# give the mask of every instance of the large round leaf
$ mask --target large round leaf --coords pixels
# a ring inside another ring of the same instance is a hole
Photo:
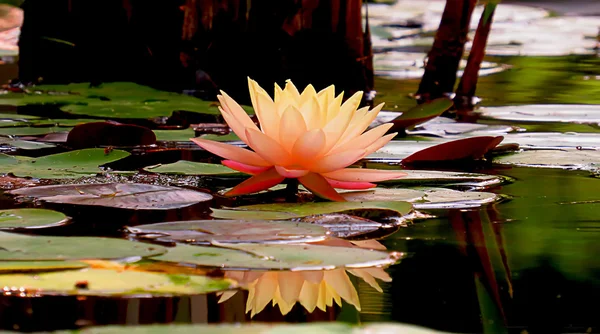
[[[165,174],[188,175],[236,175],[238,176],[242,174],[234,170],[222,165],[216,164],[194,162],[183,160],[181,160],[174,163],[155,166],[144,167],[144,170],[155,173]]]
[[[50,155],[37,158],[18,157],[0,154],[0,173],[10,173],[16,176],[23,177],[29,177],[53,179],[56,178],[77,178],[85,176],[94,176],[101,172],[99,166],[121,159],[130,155],[127,151],[116,150],[106,153],[104,149],[86,149]]]
[[[463,185],[472,186],[478,188],[485,188],[497,185],[502,183],[507,179],[500,176],[494,175],[489,175],[474,173],[437,171],[423,170],[403,170],[407,175],[398,179],[385,181],[381,183],[385,183],[415,186],[434,185]]]
[[[391,202],[329,202],[307,203],[302,204],[290,203],[263,204],[243,206],[230,209],[212,209],[212,216],[216,218],[229,219],[264,219],[269,220],[284,219],[288,219],[322,214],[344,212],[359,216],[370,216],[377,215],[377,212],[385,212],[392,215],[404,215],[408,213],[412,210],[412,206],[409,202],[393,201]]]
[[[0,210],[0,230],[36,229],[59,226],[69,223],[69,218],[62,213],[57,211],[33,208],[25,208],[23,209],[16,209]]]
[[[315,270],[332,269],[340,267],[351,268],[361,268],[392,264],[399,260],[402,254],[395,252],[390,253],[354,247],[337,247],[309,244],[218,244],[219,247],[180,245],[170,249],[166,254],[152,258],[156,260],[230,269],[297,270]]]
[[[155,238],[159,240],[182,242],[194,244],[207,244],[213,241],[233,243],[241,242],[250,243],[267,243],[312,242],[324,240],[327,236],[327,229],[314,224],[280,221],[264,221],[256,220],[252,221],[234,220],[198,220],[192,221],[169,222],[137,226],[126,228],[129,232],[141,237]]]
[[[69,127],[60,127],[54,126],[52,127],[8,127],[0,128],[0,135],[7,136],[35,136],[44,135],[52,133],[63,132],[67,132],[72,129]]]
[[[118,259],[132,257],[152,256],[163,253],[167,250],[161,246],[112,238],[90,237],[63,237],[29,236],[3,232],[0,232],[0,261],[13,260],[66,260],[89,259]]]
[[[25,272],[48,271],[52,271],[74,269],[80,269],[88,267],[89,265],[83,262],[69,261],[0,261],[0,274],[15,272]]]
[[[18,293],[24,288],[23,294],[51,294],[96,295],[134,295],[151,293],[156,294],[198,294],[226,290],[234,286],[234,282],[228,279],[222,279],[190,275],[175,275],[134,271],[121,271],[97,269],[85,269],[74,271],[66,271],[32,275],[16,274],[0,275],[0,285],[11,287]]]
[[[164,210],[181,208],[212,200],[212,195],[206,193],[175,187],[169,187],[144,184],[134,184],[109,183],[105,184],[82,184],[56,185],[17,189],[10,192],[11,194],[23,197],[29,197],[48,202],[64,204],[101,206],[127,209],[146,210]]]
[[[492,107],[482,108],[478,110],[485,117],[502,120],[522,122],[559,122],[600,124],[600,106],[596,105],[576,105],[572,104],[566,105],[545,104],[541,105],[524,105],[514,106]]]

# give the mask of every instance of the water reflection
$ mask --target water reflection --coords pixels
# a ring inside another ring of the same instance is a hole
[[[246,312],[252,317],[264,310],[270,301],[273,307],[278,306],[282,315],[288,314],[297,303],[303,306],[309,313],[318,309],[325,311],[336,304],[341,307],[343,301],[353,306],[360,312],[361,306],[357,291],[350,278],[348,273],[363,280],[379,293],[383,292],[377,280],[385,282],[391,282],[391,278],[384,268],[378,267],[369,268],[339,268],[330,270],[312,271],[225,271],[225,276],[235,280],[248,291],[246,306]],[[342,240],[330,240],[320,244],[361,247],[372,249],[385,250],[384,246],[376,240],[355,241],[349,242]],[[219,303],[225,302],[238,293],[238,290],[221,292]]]

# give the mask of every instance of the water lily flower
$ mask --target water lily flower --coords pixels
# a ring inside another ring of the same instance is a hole
[[[347,273],[351,274],[362,279],[379,292],[384,292],[376,280],[376,278],[385,282],[391,282],[391,277],[380,267],[348,269],[340,268],[331,270],[313,271],[225,271],[225,277],[233,279],[249,291],[246,307],[246,313],[251,312],[251,317],[261,312],[271,301],[273,306],[279,306],[280,311],[284,316],[289,312],[298,301],[307,311],[312,312],[317,308],[324,311],[335,303],[341,306],[343,300],[361,310],[358,294]],[[219,303],[224,302],[236,294],[237,290],[216,293],[221,296]],[[367,245],[355,244],[361,247],[372,246]],[[372,240],[384,249],[382,245]]]
[[[287,178],[296,179],[309,190],[319,196],[333,201],[346,201],[333,189],[366,189],[375,187],[375,182],[398,178],[407,174],[398,171],[352,168],[347,167],[387,144],[397,133],[384,135],[392,127],[391,123],[383,124],[365,132],[382,108],[383,102],[371,110],[367,107],[356,110],[362,98],[362,92],[358,92],[342,103],[343,93],[336,96],[333,84],[317,93],[312,85],[308,85],[301,94],[289,79],[283,90],[275,83],[274,99],[254,81],[249,78],[248,82],[252,104],[260,124],[260,128],[256,126],[240,105],[224,92],[219,95],[220,111],[228,125],[251,150],[218,142],[197,138],[190,139],[206,150],[224,158],[223,164],[233,169],[253,176],[227,192],[225,196],[235,196],[262,191],[279,184]]]

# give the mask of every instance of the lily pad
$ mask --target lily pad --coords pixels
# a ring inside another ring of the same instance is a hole
[[[6,138],[0,137],[0,144],[4,145],[8,145],[14,147],[18,149],[29,150],[34,150],[48,148],[53,148],[57,146],[53,144],[32,141],[28,141],[11,138]]]
[[[331,214],[317,215],[299,218],[297,221],[318,225],[323,227],[330,231],[331,235],[338,238],[345,238],[364,237],[368,234],[374,233],[385,229],[387,233],[381,233],[386,235],[395,232],[395,226],[388,224],[384,224],[371,220],[351,215],[336,213]]]
[[[414,209],[460,209],[477,207],[495,202],[500,198],[497,194],[485,192],[467,191],[460,191],[442,188],[418,189],[384,188],[375,188],[370,190],[360,191],[353,191],[343,192],[342,195],[347,201],[407,201],[413,203]]]
[[[0,261],[0,274],[19,272],[53,271],[60,270],[78,269],[82,269],[88,267],[88,264],[83,262],[69,261]]]
[[[502,136],[493,137],[491,136],[481,136],[479,137],[473,137],[442,143],[417,152],[401,160],[403,164],[409,164],[423,162],[448,161],[467,159],[481,159],[487,152],[495,147],[503,140]]]
[[[482,108],[477,111],[485,117],[494,119],[522,122],[562,122],[584,124],[600,124],[600,106],[596,105],[585,105],[569,104],[565,105],[547,104],[542,105],[522,105],[516,106],[488,107]]]
[[[227,167],[222,165],[216,164],[193,162],[184,160],[180,160],[175,163],[145,167],[144,170],[150,172],[162,174],[189,175],[243,175],[243,174]]]
[[[555,149],[539,150],[533,149],[493,158],[495,163],[533,167],[558,168],[570,169],[591,170],[595,171],[600,169],[600,150]]]
[[[47,202],[65,204],[98,206],[138,210],[162,210],[177,209],[212,200],[212,196],[206,193],[175,187],[156,186],[156,185],[130,183],[126,184],[116,183],[109,183],[105,184],[76,184],[43,186],[30,188],[24,188],[11,191],[8,193],[22,197],[28,197]]]
[[[289,219],[321,214],[334,213],[347,213],[359,216],[365,216],[369,217],[383,212],[388,215],[404,215],[409,213],[412,209],[412,205],[407,202],[395,201],[386,201],[384,202],[329,202],[307,203],[300,204],[292,203],[259,204],[255,205],[242,206],[230,209],[210,209],[213,211],[212,216],[216,218],[229,219],[264,219],[268,220]]]
[[[390,253],[353,247],[337,247],[309,244],[224,244],[218,243],[219,247],[193,246],[179,244],[163,255],[152,258],[162,261],[182,263],[201,266],[224,268],[233,270],[237,269],[290,270],[298,271],[303,270],[327,270],[341,267],[350,268],[361,268],[394,264],[403,254],[395,252]]]
[[[84,176],[93,176],[101,172],[98,166],[121,159],[130,155],[127,151],[113,150],[107,154],[104,149],[85,149],[34,158],[18,157],[0,154],[0,173],[10,173],[16,176],[23,177],[29,177],[53,179],[58,178],[78,178]]]
[[[440,115],[451,107],[453,106],[453,101],[447,98],[439,98],[417,106],[403,113],[392,121],[394,128],[407,128],[424,122]]]
[[[166,252],[165,248],[161,246],[112,238],[90,237],[61,237],[31,236],[2,232],[0,232],[0,261],[15,260],[20,261],[27,260],[36,261],[59,260],[104,259],[119,259],[131,257],[141,257],[154,256]]]
[[[32,208],[25,208],[21,209],[16,209],[0,210],[0,230],[5,230],[36,229],[59,226],[67,224],[70,219],[62,213],[52,210]]]
[[[189,141],[190,138],[196,137],[195,131],[191,127],[186,129],[178,130],[153,130],[156,136],[156,141]]]
[[[324,240],[328,234],[328,229],[314,224],[280,221],[262,221],[224,220],[196,220],[192,221],[169,222],[128,227],[127,231],[137,237],[155,239],[162,241],[171,241],[195,244],[208,244],[214,241],[232,243],[265,243],[314,242]]]
[[[506,179],[502,177],[494,175],[488,175],[475,173],[438,171],[424,170],[401,170],[408,175],[398,179],[385,181],[380,183],[387,184],[395,184],[415,186],[434,185],[458,185],[469,186],[477,188],[487,188],[504,183]]]
[[[119,100],[109,101],[93,100],[85,104],[72,104],[61,107],[62,110],[71,114],[81,115],[111,119],[147,119],[157,117],[170,116],[174,111],[181,110],[217,115],[220,113],[214,103],[215,102],[205,101],[191,97],[179,98],[175,100],[157,100],[139,101]],[[153,97],[148,96],[149,99]]]
[[[52,295],[57,294],[80,295],[134,295],[147,293],[158,294],[198,294],[226,290],[235,286],[233,281],[226,279],[222,279],[191,275],[172,275],[156,273],[133,271],[121,271],[97,269],[85,269],[74,271],[67,271],[30,275],[18,274],[0,275],[0,286],[14,287],[16,294],[22,289],[25,295],[30,293]]]
[[[6,127],[0,128],[0,135],[5,136],[37,136],[49,134],[51,133],[66,132],[70,131],[72,129],[69,127],[59,127],[55,126],[53,127]]]

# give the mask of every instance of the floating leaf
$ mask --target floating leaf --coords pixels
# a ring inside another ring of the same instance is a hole
[[[69,132],[66,143],[71,147],[76,149],[100,146],[126,146],[151,145],[156,142],[156,137],[152,130],[141,126],[128,124],[123,124],[111,121],[99,122],[87,123],[76,126]]]
[[[582,124],[600,124],[600,106],[596,105],[583,104],[568,104],[564,105],[558,104],[545,104],[541,105],[523,105],[513,106],[491,107],[480,108],[478,111],[482,116],[493,119],[523,122],[562,122]]]
[[[188,175],[234,175],[239,176],[243,174],[236,171],[225,166],[217,164],[203,163],[193,162],[184,160],[180,160],[175,163],[145,167],[144,170],[155,173],[165,174]]]
[[[466,159],[478,159],[482,158],[484,154],[498,145],[503,140],[504,136],[491,137],[493,136],[480,136],[456,140],[440,144],[417,152],[403,159],[401,163],[406,164],[422,162],[447,161],[450,161]]]
[[[59,226],[67,224],[69,222],[69,218],[62,213],[57,211],[33,208],[25,208],[21,209],[16,209],[0,210],[0,230],[36,229]]]
[[[385,225],[375,221],[355,216],[344,214],[335,213],[333,214],[316,215],[299,218],[298,221],[318,225],[323,227],[330,231],[332,236],[340,238],[349,238],[359,236],[363,236],[367,234],[373,233],[382,229],[394,230],[393,226]]]
[[[92,259],[119,259],[131,257],[138,257],[153,256],[164,253],[167,250],[161,246],[129,241],[121,239],[94,237],[63,237],[29,236],[4,232],[0,232],[0,261],[12,260],[16,260],[20,261],[25,260],[69,260]]]
[[[424,122],[440,115],[451,107],[453,106],[453,101],[447,98],[439,98],[434,100],[421,104],[403,113],[392,121],[394,124],[394,128],[407,128]]]
[[[180,130],[153,130],[156,136],[156,141],[183,141],[187,142],[191,138],[196,137],[195,131],[191,128]]]
[[[121,271],[97,269],[84,269],[75,271],[67,271],[30,275],[18,274],[0,275],[0,286],[15,287],[18,293],[19,289],[23,288],[26,294],[32,293],[49,295],[58,294],[89,295],[132,295],[145,293],[162,294],[198,294],[226,290],[234,286],[233,280],[225,279],[210,278],[205,276],[185,275],[172,275],[156,273],[133,271]]]
[[[253,243],[257,242],[262,243],[314,242],[324,240],[327,235],[327,229],[314,224],[280,221],[255,221],[233,220],[197,220],[193,221],[170,222],[136,226],[127,228],[128,232],[140,237],[156,239],[163,241],[171,241],[195,244],[207,244],[213,241],[232,243]]]
[[[192,112],[217,115],[219,112],[213,102],[205,101],[191,97],[183,97],[173,100],[169,99],[161,100],[148,96],[148,99],[153,98],[153,100],[143,101],[117,100],[111,101],[92,100],[84,104],[72,104],[61,107],[62,110],[71,114],[81,115],[111,119],[148,119],[156,117],[169,116],[175,111],[180,110],[186,110]]]
[[[0,261],[0,274],[19,272],[53,271],[59,270],[78,269],[82,269],[88,267],[88,264],[83,262],[69,261]],[[0,285],[2,285],[1,281]]]
[[[568,169],[597,170],[600,168],[600,150],[557,149],[551,150],[547,149],[543,150],[537,150],[533,149],[493,158],[495,163],[508,164],[531,167],[562,168]]]
[[[45,143],[32,141],[28,141],[11,138],[4,138],[0,137],[0,144],[9,145],[18,149],[29,150],[34,150],[48,148],[52,148],[56,147],[56,145]]]
[[[485,188],[501,184],[506,179],[495,175],[489,175],[474,173],[453,172],[422,170],[404,170],[402,171],[408,175],[399,179],[380,182],[386,184],[397,184],[414,186],[435,185],[462,185],[480,188]]]
[[[154,259],[164,261],[230,269],[250,269],[283,270],[287,269],[300,270],[315,270],[332,269],[340,267],[351,268],[360,268],[387,265],[392,264],[399,260],[402,254],[394,252],[390,253],[364,249],[357,247],[337,247],[309,244],[219,244],[220,247],[192,246],[179,244],[163,255],[152,258]]]
[[[104,149],[85,149],[34,158],[16,157],[3,154],[0,154],[0,173],[10,173],[16,176],[23,177],[30,177],[54,179],[55,178],[78,178],[84,176],[93,176],[101,172],[98,166],[121,159],[130,155],[127,151],[113,150],[107,154]]]
[[[400,216],[407,214],[413,209],[411,203],[396,201],[390,202],[329,202],[307,203],[300,204],[292,203],[260,204],[237,207],[232,209],[212,209],[213,213],[212,216],[216,218],[229,219],[264,219],[268,220],[283,219],[288,219],[330,213],[339,213],[343,212],[359,216],[372,216],[377,214],[377,211]]]
[[[50,133],[67,132],[72,129],[69,127],[59,127],[53,126],[55,127],[6,127],[0,128],[0,135],[5,136],[36,136],[50,134]]]
[[[99,206],[139,210],[160,210],[177,209],[212,200],[212,196],[206,193],[175,187],[170,187],[142,184],[129,183],[125,184],[117,183],[109,183],[105,184],[76,184],[43,186],[30,188],[24,188],[11,191],[10,194],[22,197],[30,197],[39,200],[52,203]]]

